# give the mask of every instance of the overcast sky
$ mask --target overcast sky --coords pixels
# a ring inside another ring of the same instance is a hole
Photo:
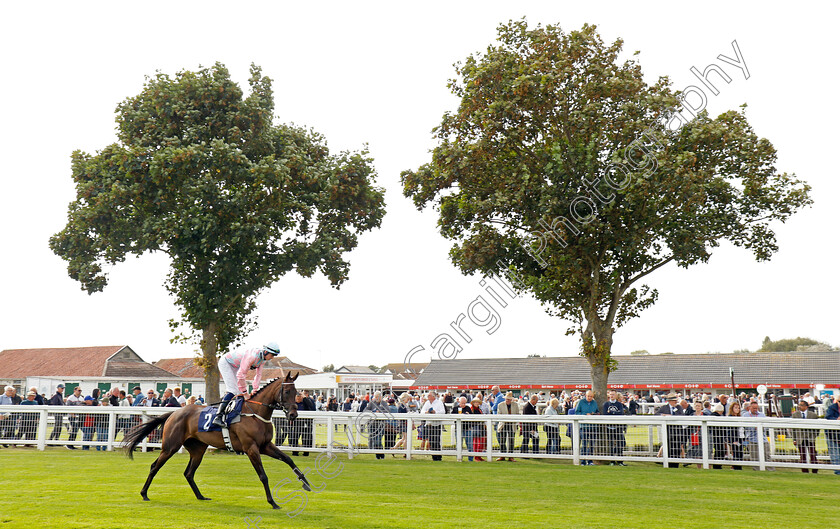
[[[141,90],[145,76],[223,62],[246,90],[249,64],[255,61],[274,82],[277,120],[309,126],[325,135],[332,150],[359,149],[367,142],[386,195],[387,212],[381,229],[365,234],[351,256],[350,280],[338,291],[323,277],[286,276],[258,298],[259,327],[243,341],[249,345],[275,339],[290,358],[308,366],[401,362],[415,345],[425,347],[484,291],[477,277],[462,276],[447,259],[449,243],[438,234],[434,211],[418,212],[402,194],[398,173],[430,160],[431,130],[458,101],[445,89],[456,62],[494,42],[497,24],[526,16],[531,25],[554,23],[569,31],[593,22],[607,43],[623,37],[628,55],[636,50],[649,82],[668,74],[677,90],[698,82],[688,70],[718,63],[733,79],[707,102],[712,116],[748,103],[747,117],[759,135],[768,138],[778,150],[778,170],[795,173],[813,187],[814,205],[776,228],[780,250],[770,262],[757,263],[748,251],[723,245],[707,263],[686,269],[670,266],[652,274],[649,283],[660,290],[659,303],[615,333],[614,355],[645,348],[652,353],[706,353],[758,348],[765,334],[774,339],[801,335],[840,345],[837,229],[840,188],[835,159],[838,121],[835,18],[795,4],[709,2],[697,4],[606,2],[363,2],[232,3],[231,2],[17,3],[6,5],[0,28],[3,117],[0,132],[0,278],[0,349],[128,344],[146,360],[193,355],[198,345],[171,344],[167,320],[178,315],[163,285],[168,263],[164,255],[146,255],[112,267],[105,292],[89,295],[67,276],[65,263],[48,249],[48,238],[63,227],[74,190],[70,176],[70,153],[77,148],[92,154],[115,141],[115,106]],[[460,353],[462,358],[576,355],[579,339],[563,336],[568,323],[548,316],[534,299],[521,296],[498,310],[500,325],[492,335],[473,325],[473,341]],[[716,59],[719,54],[735,57],[731,41],[737,41],[751,76]],[[427,360],[430,354],[420,352],[413,360]]]

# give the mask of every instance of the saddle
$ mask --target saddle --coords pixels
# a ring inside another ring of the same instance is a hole
[[[198,431],[205,432],[221,431],[221,428],[213,424],[217,411],[216,406],[209,406],[199,414],[198,421]],[[241,412],[244,402],[244,398],[239,396],[229,402],[223,413],[226,417],[225,422],[227,428],[241,420]]]

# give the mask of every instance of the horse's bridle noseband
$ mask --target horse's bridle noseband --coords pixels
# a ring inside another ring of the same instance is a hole
[[[281,410],[287,413],[290,411],[286,409],[285,403],[281,402],[279,405],[275,402],[268,404],[261,402],[248,399],[246,402],[252,403],[254,404],[258,404],[262,406],[268,407],[273,410]],[[281,382],[281,395],[282,393],[282,389],[283,385],[289,384],[293,384],[293,382]]]

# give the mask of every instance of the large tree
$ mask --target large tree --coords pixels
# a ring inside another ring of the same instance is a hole
[[[164,252],[172,261],[166,284],[180,311],[180,320],[171,322],[174,329],[187,329],[182,338],[200,340],[208,400],[218,399],[219,375],[216,365],[217,354],[226,350],[255,325],[252,314],[258,294],[292,269],[306,278],[320,270],[336,288],[348,278],[349,265],[343,255],[356,247],[359,233],[378,227],[384,214],[383,190],[374,186],[375,172],[367,151],[330,154],[322,136],[299,127],[274,123],[272,81],[252,64],[247,98],[221,63],[210,68],[180,72],[173,77],[160,73],[147,79],[143,91],[117,105],[118,141],[92,156],[78,150],[72,154],[72,174],[78,196],[70,205],[67,227],[50,239],[50,248],[68,262],[68,272],[89,293],[101,291],[107,283],[102,264],[122,262],[129,253]]]
[[[650,273],[672,262],[683,267],[709,260],[712,249],[725,241],[750,249],[758,260],[767,260],[777,248],[771,223],[785,220],[798,209],[810,203],[807,185],[775,169],[776,153],[770,142],[756,136],[742,112],[729,111],[712,120],[705,111],[689,122],[679,113],[680,93],[672,91],[667,77],[647,85],[637,60],[619,61],[622,40],[606,46],[592,25],[567,33],[555,25],[529,29],[523,20],[500,26],[498,42],[456,66],[456,77],[448,85],[461,102],[456,112],[447,112],[433,133],[438,143],[433,150],[431,162],[402,174],[404,192],[420,210],[431,204],[439,213],[440,234],[454,241],[449,257],[463,273],[501,273],[523,292],[531,292],[550,313],[573,323],[567,332],[581,334],[581,355],[588,359],[597,400],[604,401],[608,377],[615,364],[611,357],[614,330],[654,303],[658,292],[639,282]]]

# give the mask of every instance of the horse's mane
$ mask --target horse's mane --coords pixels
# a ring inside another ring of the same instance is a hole
[[[282,377],[278,377],[268,381],[268,382],[251,395],[251,399],[255,398],[257,396],[272,385],[275,382],[282,379]]]

